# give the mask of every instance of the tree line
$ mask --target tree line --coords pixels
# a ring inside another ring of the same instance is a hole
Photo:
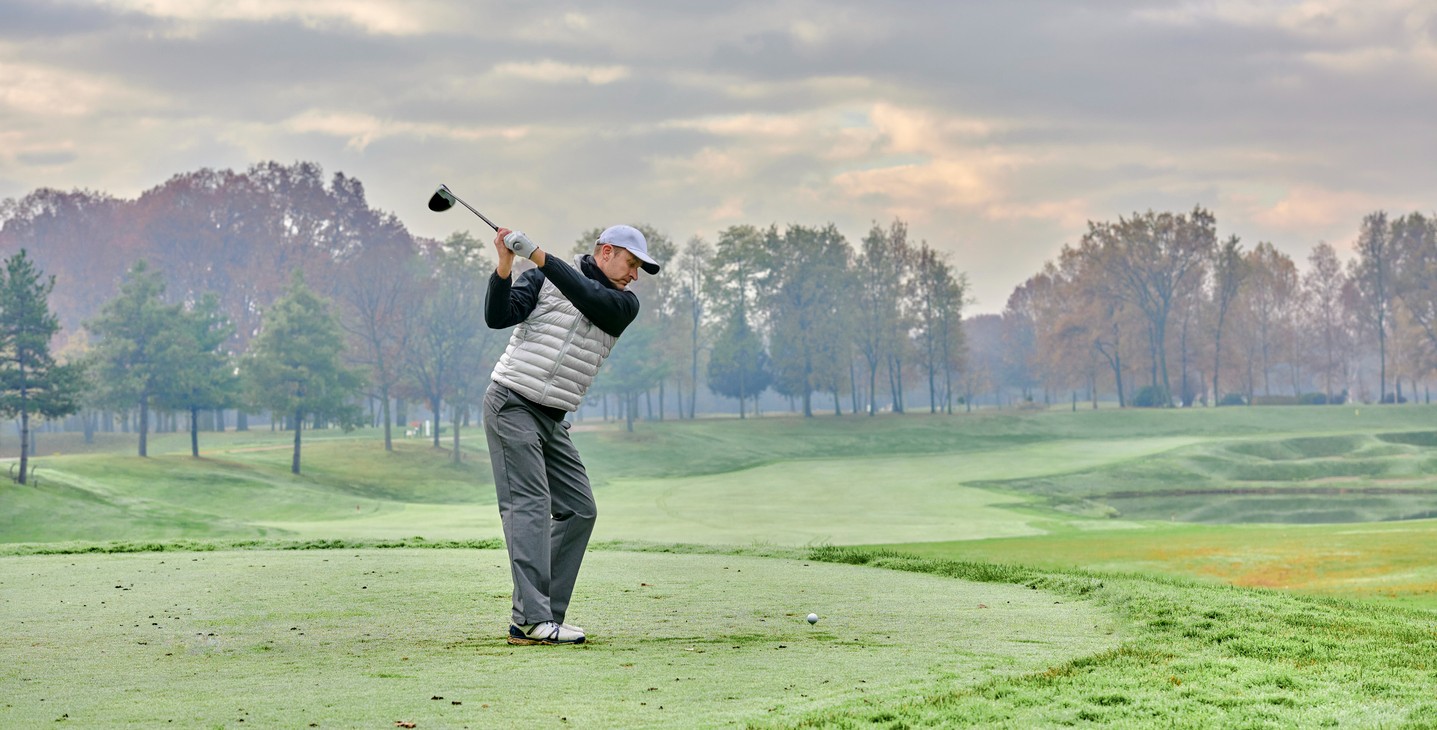
[[[768,392],[802,413],[949,412],[981,401],[1049,404],[1063,394],[1136,406],[1409,399],[1432,368],[1437,344],[1437,237],[1432,217],[1368,215],[1345,266],[1329,243],[1314,247],[1305,272],[1269,242],[1246,249],[1237,236],[1218,237],[1215,216],[1199,206],[1181,213],[1151,211],[1096,223],[1012,293],[1002,314],[965,317],[967,277],[926,241],[911,241],[904,221],[874,225],[854,243],[831,225],[737,225],[678,245],[654,226],[640,225],[665,272],[638,281],[642,310],[596,383],[579,417],[695,418],[701,399],[727,398],[746,419]],[[393,215],[369,207],[361,182],[340,173],[327,178],[317,164],[267,162],[241,172],[204,170],[181,174],[129,201],[94,192],[42,190],[0,204],[0,252],[21,268],[6,278],[46,308],[24,342],[55,339],[56,404],[72,402],[84,429],[136,430],[142,455],[154,413],[172,430],[185,418],[196,454],[199,430],[248,426],[248,413],[296,430],[295,469],[299,467],[299,429],[318,426],[383,425],[386,449],[416,403],[434,417],[433,444],[441,447],[438,420],[448,418],[454,456],[508,335],[483,326],[483,298],[493,263],[490,243],[459,231],[442,241],[413,236]],[[60,418],[66,407],[45,406],[5,379],[3,414]],[[21,334],[0,341],[4,375],[53,367],[38,360],[26,365]],[[600,228],[579,233],[566,253],[589,253]],[[3,310],[6,326],[25,320],[19,298]],[[299,348],[315,363],[295,365],[285,348]],[[329,379],[302,384],[299,376],[324,372]],[[562,254],[563,242],[539,242]]]
[[[1417,389],[1437,364],[1437,219],[1416,212],[1396,218],[1380,211],[1365,216],[1345,266],[1331,243],[1315,244],[1302,273],[1294,260],[1267,241],[1246,249],[1237,235],[1218,237],[1214,215],[1200,207],[1181,213],[1147,211],[1113,221],[1090,222],[1086,234],[1013,291],[1002,314],[977,318],[968,324],[982,354],[974,369],[989,387],[1015,389],[1026,399],[1081,391],[1096,404],[1100,393],[1114,394],[1120,405],[1151,406],[1260,403],[1339,403],[1349,399],[1391,403],[1430,397]]]
[[[300,469],[300,430],[305,427],[383,425],[386,449],[413,403],[421,403],[436,421],[448,415],[456,460],[460,428],[468,425],[508,335],[483,325],[483,297],[493,265],[490,243],[459,231],[440,242],[413,236],[393,216],[368,207],[361,182],[338,173],[327,181],[318,165],[262,163],[243,172],[202,170],[177,176],[129,201],[90,191],[40,190],[0,205],[0,251],[49,272],[42,299],[58,359],[68,368],[72,408],[43,411],[51,420],[75,413],[88,437],[97,429],[135,431],[142,457],[157,417],[173,431],[185,419],[196,455],[200,430],[226,428],[226,411],[235,414],[235,428],[248,428],[248,414],[264,412],[296,434],[294,470]],[[906,385],[919,373],[930,410],[952,410],[962,352],[963,276],[925,242],[911,243],[901,220],[885,228],[875,225],[855,248],[834,226],[730,226],[712,243],[693,237],[681,250],[661,230],[641,225],[665,271],[635,284],[644,305],[598,380],[583,411],[623,419],[697,416],[700,390],[734,399],[743,418],[758,405],[761,393],[776,392],[813,416],[816,398],[828,396],[835,412],[904,411]],[[580,233],[568,252],[590,253],[600,229]]]

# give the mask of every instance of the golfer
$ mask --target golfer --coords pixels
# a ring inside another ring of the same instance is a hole
[[[584,467],[569,435],[565,414],[576,411],[618,338],[638,314],[639,300],[627,287],[638,278],[639,270],[655,275],[661,268],[648,254],[645,237],[632,226],[616,225],[601,232],[593,252],[577,258],[574,266],[547,254],[521,233],[500,228],[494,241],[499,260],[485,296],[486,325],[496,329],[517,325],[496,366],[484,400],[484,422],[513,582],[513,605],[508,637],[509,644],[583,644],[584,630],[565,623],[567,610],[596,516],[596,506]],[[537,266],[510,282],[515,255],[526,257]]]

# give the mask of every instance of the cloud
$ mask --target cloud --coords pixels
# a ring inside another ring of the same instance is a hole
[[[1310,185],[1298,185],[1287,191],[1275,203],[1257,207],[1248,214],[1255,221],[1276,230],[1303,234],[1335,228],[1355,225],[1363,215],[1392,204],[1391,200],[1384,200],[1370,194],[1358,191],[1328,189]]]
[[[295,20],[309,27],[320,27],[331,24],[351,25],[371,34],[409,36],[442,30],[443,12],[435,12],[435,3],[407,1],[399,3],[382,0],[307,0],[297,3],[286,0],[99,0],[99,4],[113,10],[146,15],[156,19],[172,21],[171,32],[188,34],[196,32],[196,28],[234,21],[264,22],[278,20]]]
[[[18,40],[52,39],[59,37],[82,35],[115,27],[133,18],[126,18],[124,13],[73,3],[50,0],[8,0],[0,6],[0,38],[10,38]]]
[[[1092,218],[1093,203],[1083,198],[1072,198],[1064,200],[1049,200],[1032,203],[1018,202],[995,202],[985,207],[984,212],[986,216],[995,221],[1045,220],[1054,222],[1065,229],[1074,230],[1081,229]]]
[[[21,164],[34,167],[56,166],[70,163],[76,160],[78,156],[73,149],[50,149],[46,150],[22,151],[15,154],[15,159]]]
[[[296,133],[316,133],[344,139],[347,146],[361,151],[377,140],[395,136],[433,137],[468,142],[491,139],[518,140],[528,133],[524,127],[500,127],[462,126],[440,123],[420,123],[386,120],[367,114],[310,110],[285,120],[284,127]]]
[[[506,62],[496,65],[490,73],[499,78],[507,77],[544,83],[567,83],[582,82],[598,85],[608,84],[627,78],[631,73],[627,67],[619,65],[587,66],[564,63],[552,60],[542,60],[535,62]]]
[[[131,108],[162,105],[164,100],[99,75],[37,64],[0,61],[0,110],[0,119],[17,118],[40,121],[57,117],[94,117],[116,108]]]

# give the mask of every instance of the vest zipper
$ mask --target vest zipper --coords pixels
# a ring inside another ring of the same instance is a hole
[[[543,405],[559,369],[563,363],[563,359],[570,347],[579,326],[583,320],[582,314],[576,312],[576,316],[562,347],[556,357],[554,366],[544,381],[544,388],[539,402]]]

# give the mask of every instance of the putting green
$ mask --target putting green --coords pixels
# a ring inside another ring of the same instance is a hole
[[[792,720],[810,710],[981,682],[996,675],[1028,672],[1113,647],[1118,641],[1112,620],[1092,605],[1013,585],[972,583],[918,574],[772,558],[603,551],[590,553],[569,620],[588,628],[592,642],[582,647],[511,647],[502,641],[509,607],[509,571],[502,551],[396,549],[0,557],[0,607],[8,628],[0,637],[0,726],[25,726],[64,720],[66,726],[391,727],[399,720],[421,727],[615,727],[719,725]],[[814,627],[802,619],[811,610],[824,618]]]

